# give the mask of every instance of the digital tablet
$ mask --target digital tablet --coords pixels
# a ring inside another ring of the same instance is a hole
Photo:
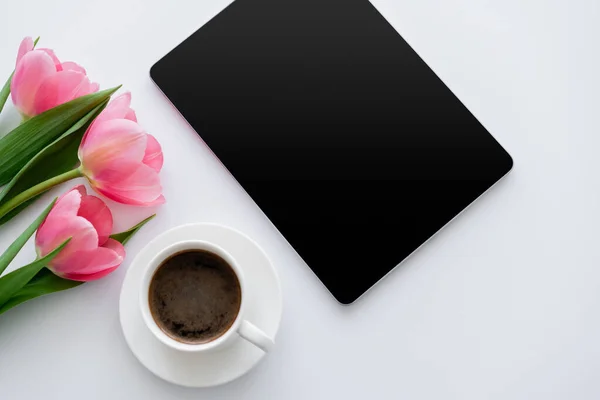
[[[161,59],[151,69],[150,76],[338,301],[352,303],[507,173],[512,167],[512,158],[384,18],[367,0],[237,0]]]

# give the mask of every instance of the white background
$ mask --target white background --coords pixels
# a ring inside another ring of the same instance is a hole
[[[127,245],[128,257],[120,269],[104,280],[33,301],[0,316],[0,399],[261,399],[600,399],[600,262],[598,225],[600,221],[600,134],[600,3],[596,0],[374,0],[375,5],[513,156],[516,166],[507,177],[354,305],[347,307],[338,304],[150,81],[147,71],[154,62],[226,6],[229,0],[107,0],[101,1],[55,0],[3,1],[0,26],[0,76],[2,80],[11,72],[19,43],[24,35],[42,35],[40,45],[54,48],[61,59],[73,59],[86,67],[90,76],[105,88],[121,83],[131,91],[140,122],[163,144],[166,162],[162,175],[167,204],[159,210],[159,216]],[[127,348],[117,319],[120,286],[132,257],[155,235],[185,222],[218,222],[237,228],[254,238],[267,252],[281,275],[284,297],[284,314],[276,348],[253,372],[227,386],[203,390],[184,389],[161,381],[141,366]],[[7,226],[0,227],[0,249],[6,248],[53,196],[69,188],[70,183],[49,195]],[[126,227],[148,209],[124,216],[117,209],[118,227]],[[13,266],[32,260],[33,247],[29,243]],[[5,130],[15,121],[8,115],[0,119],[0,129]]]

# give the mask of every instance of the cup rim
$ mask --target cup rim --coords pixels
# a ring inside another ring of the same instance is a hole
[[[172,244],[161,250],[148,264],[144,270],[140,284],[139,297],[139,301],[142,317],[147,327],[159,341],[171,348],[182,351],[191,352],[196,352],[210,350],[219,346],[226,342],[238,329],[242,319],[245,302],[245,292],[244,277],[241,268],[235,259],[225,250],[220,246],[209,241],[201,240],[183,240]],[[181,342],[174,339],[165,333],[159,326],[154,319],[150,310],[149,297],[149,289],[150,283],[156,271],[163,261],[176,254],[187,250],[204,250],[214,253],[224,259],[231,267],[236,275],[240,285],[241,297],[240,306],[235,319],[227,331],[215,339],[205,343],[194,344]]]

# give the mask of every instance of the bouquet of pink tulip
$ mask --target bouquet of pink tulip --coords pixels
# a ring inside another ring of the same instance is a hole
[[[19,46],[15,70],[0,92],[0,113],[9,96],[23,118],[23,122],[0,140],[0,187],[0,226],[14,217],[43,193],[62,183],[82,176],[99,195],[120,203],[136,206],[152,206],[164,203],[159,175],[163,162],[161,146],[155,138],[145,132],[138,123],[135,112],[130,108],[131,97],[128,92],[110,100],[119,87],[99,91],[99,85],[90,81],[84,68],[73,62],[61,62],[51,49],[35,49],[37,41],[26,37]],[[124,245],[152,216],[125,232],[112,234],[113,218],[111,211],[101,197],[89,195],[84,185],[79,185],[54,200],[45,210],[9,247],[0,257],[0,314],[23,302],[42,295],[74,287],[84,282],[102,278],[117,268],[125,258]],[[34,233],[37,258],[31,263],[2,276],[6,268]]]

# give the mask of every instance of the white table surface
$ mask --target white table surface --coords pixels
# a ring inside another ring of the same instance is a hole
[[[600,24],[600,3],[596,0],[419,0],[374,0],[375,5],[515,158],[515,168],[507,177],[350,308],[339,305],[148,78],[149,66],[227,5],[229,0],[176,1],[150,0],[46,0],[3,1],[0,28],[0,77],[3,81],[13,67],[17,47],[23,35],[42,35],[40,46],[53,47],[61,58],[79,61],[104,88],[121,83],[131,91],[140,122],[162,143],[166,161],[162,176],[167,202],[156,219],[127,245],[128,257],[120,269],[106,279],[28,303],[0,317],[0,399],[27,399],[257,399],[596,399],[600,398],[600,264],[598,225],[600,221]],[[268,253],[280,273],[284,295],[284,312],[276,349],[250,374],[226,386],[201,390],[184,389],[161,381],[141,366],[128,349],[119,326],[118,305],[121,282],[132,258],[151,238],[170,228],[187,222],[213,221],[237,228],[254,238]],[[69,184],[46,196],[13,222],[0,228],[0,249],[4,249],[53,196],[67,189]],[[124,227],[149,210],[125,211],[117,206],[118,227]],[[21,265],[34,257],[31,242],[14,262]],[[14,123],[9,114],[0,119],[0,130]]]

